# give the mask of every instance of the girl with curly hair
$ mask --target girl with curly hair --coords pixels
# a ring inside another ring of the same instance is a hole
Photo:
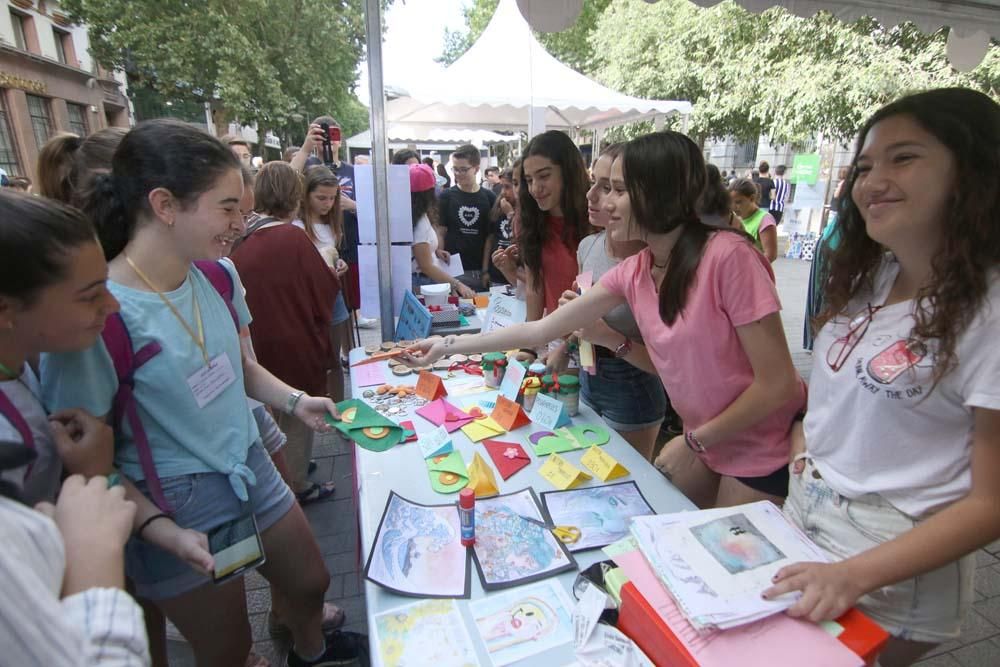
[[[909,95],[877,111],[862,128],[839,222],[841,241],[832,256],[815,350],[807,414],[793,430],[793,464],[786,512],[831,558],[830,564],[800,563],[783,568],[765,598],[800,590],[804,593],[789,613],[816,621],[834,618],[855,604],[894,635],[880,659],[883,666],[909,665],[937,644],[956,637],[973,599],[974,551],[1000,536],[1000,348],[996,343],[1000,322],[1000,229],[994,215],[1000,205],[1000,107],[985,94],[953,87]]]

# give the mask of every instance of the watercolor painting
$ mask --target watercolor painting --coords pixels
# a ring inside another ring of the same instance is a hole
[[[390,493],[365,570],[366,577],[377,584],[402,595],[421,597],[469,597],[471,585],[467,549],[461,546],[458,513],[454,504],[428,506],[412,502],[394,493]]]
[[[478,631],[494,664],[500,666],[510,664],[554,647],[566,644],[573,640],[571,613],[573,605],[561,584],[556,581],[548,581],[497,594],[469,604]]]
[[[785,558],[785,554],[763,535],[743,513],[723,517],[689,529],[701,545],[731,574],[737,574],[753,570]]]
[[[530,488],[516,493],[488,499],[476,499],[476,541],[473,551],[484,590],[495,590],[534,581],[577,567],[567,548],[545,527],[552,524],[544,518]]]
[[[451,600],[426,600],[377,614],[374,619],[378,663],[384,667],[421,667],[428,664],[437,667],[478,667],[479,663],[474,647],[455,602]]]
[[[582,534],[576,543],[567,544],[569,550],[574,552],[606,546],[628,535],[630,518],[656,514],[633,480],[629,482],[561,491],[546,492],[542,494],[542,501],[555,526],[575,526]]]

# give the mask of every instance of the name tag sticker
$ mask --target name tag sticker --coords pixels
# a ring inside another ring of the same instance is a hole
[[[237,379],[230,360],[227,354],[222,353],[210,360],[209,366],[200,368],[186,379],[199,408],[203,408],[217,397]]]

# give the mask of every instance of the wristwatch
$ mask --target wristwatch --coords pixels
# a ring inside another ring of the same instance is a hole
[[[631,349],[631,342],[629,338],[625,337],[624,341],[614,350],[614,357],[618,359],[623,359],[630,353]]]
[[[701,454],[706,452],[705,446],[698,440],[693,431],[689,431],[685,433],[685,441],[687,445],[693,452]]]

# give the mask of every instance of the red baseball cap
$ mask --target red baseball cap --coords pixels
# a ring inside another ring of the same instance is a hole
[[[436,186],[436,178],[432,169],[426,164],[421,163],[419,164],[413,164],[409,165],[410,185],[411,192],[420,192],[432,189]]]

